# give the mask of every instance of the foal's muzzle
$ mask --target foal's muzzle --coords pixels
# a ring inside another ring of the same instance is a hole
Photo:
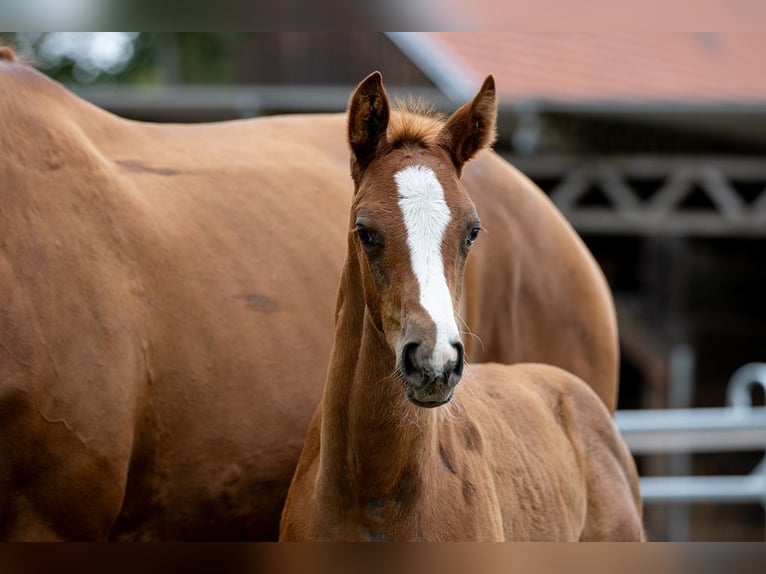
[[[436,353],[425,345],[418,341],[410,341],[403,345],[400,362],[400,369],[403,376],[407,398],[417,406],[429,408],[436,407],[446,403],[452,398],[453,392],[462,375],[464,363],[464,346],[458,341],[451,344],[450,353]]]

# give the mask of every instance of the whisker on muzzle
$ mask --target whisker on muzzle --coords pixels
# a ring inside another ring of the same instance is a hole
[[[467,335],[471,337],[479,343],[483,352],[485,351],[485,347],[483,342],[479,336],[472,332],[467,323],[460,315],[459,313],[455,312],[455,316],[459,321],[462,325],[465,330],[460,331],[461,335]]]

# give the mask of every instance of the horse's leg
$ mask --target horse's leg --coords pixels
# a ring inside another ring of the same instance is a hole
[[[15,390],[5,390],[0,395],[0,507],[0,538],[4,540],[105,540],[122,503],[127,462],[120,459],[111,444],[105,447],[96,428],[86,438],[63,417],[54,418],[46,416],[31,393]]]
[[[3,525],[3,542],[30,541],[66,541],[47,517],[36,510],[30,503],[23,494],[18,494],[11,503],[13,507],[10,511],[7,523]]]
[[[580,541],[630,541],[639,542],[646,541],[640,512],[636,509],[635,505],[626,501],[612,500],[589,500],[588,513],[585,526],[580,537]],[[609,490],[602,490],[603,496],[609,496]]]
[[[584,484],[587,503],[585,521],[579,540],[585,541],[643,541],[642,507],[637,470],[631,454],[621,437],[609,413],[594,391],[572,376],[562,402],[562,421],[578,456],[581,470],[585,479]]]

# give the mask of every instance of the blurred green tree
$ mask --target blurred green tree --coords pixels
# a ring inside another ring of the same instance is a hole
[[[148,33],[126,32],[83,32],[15,33],[1,32],[0,43],[12,46],[25,58],[54,79],[69,84],[89,84],[120,83],[137,84],[170,83],[222,84],[235,82],[235,57],[243,35],[236,33]]]

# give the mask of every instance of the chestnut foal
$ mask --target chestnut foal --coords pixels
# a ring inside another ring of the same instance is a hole
[[[479,150],[490,145],[495,135],[496,99],[493,77],[488,77],[476,97],[445,121],[401,111],[391,111],[379,72],[360,83],[349,103],[348,128],[355,193],[351,209],[347,255],[338,293],[335,338],[322,401],[315,412],[282,515],[281,540],[405,541],[410,540],[641,540],[643,536],[637,473],[632,459],[601,400],[584,382],[564,370],[540,364],[466,366],[456,316],[466,258],[481,229],[479,217],[459,178],[462,166]],[[461,377],[464,382],[454,399],[453,393]]]

